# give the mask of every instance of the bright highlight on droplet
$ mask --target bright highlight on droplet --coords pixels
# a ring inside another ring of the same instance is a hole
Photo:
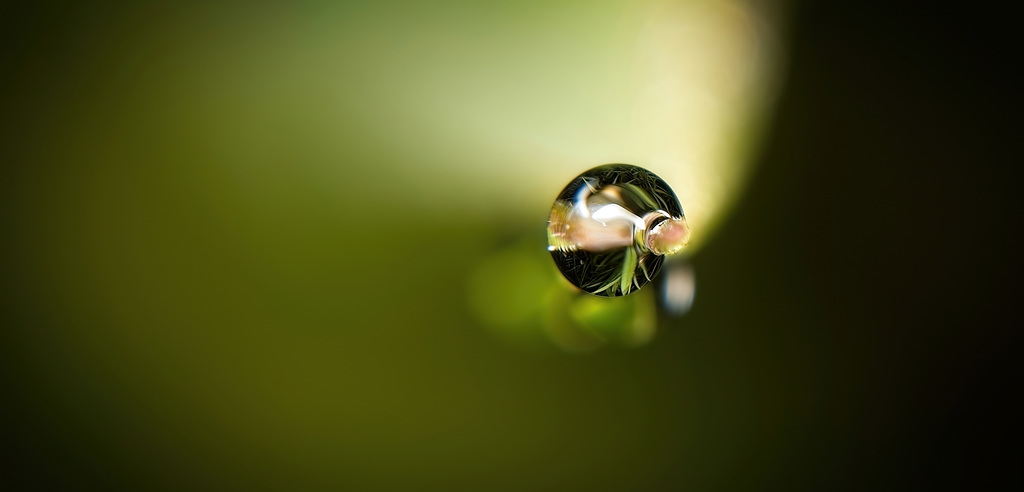
[[[572,284],[589,293],[600,296],[623,296],[641,288],[655,278],[661,267],[664,255],[678,252],[689,242],[690,230],[676,195],[662,179],[643,168],[625,164],[608,164],[591,169],[578,176],[564,188],[553,204],[548,223],[549,250],[560,271]]]

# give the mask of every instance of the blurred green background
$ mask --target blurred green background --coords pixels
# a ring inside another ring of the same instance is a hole
[[[5,481],[17,489],[64,488],[619,490],[903,487],[928,481],[975,485],[1000,478],[1022,455],[993,447],[1017,410],[1003,401],[1020,315],[1012,308],[1019,242],[999,213],[1012,208],[1015,191],[1003,167],[1002,90],[1012,88],[990,38],[949,34],[962,14],[757,2],[326,2],[6,4],[0,10],[2,33],[3,352]],[[578,296],[560,281],[544,247],[544,222],[553,197],[577,172],[610,161],[648,166],[676,188],[695,233],[686,261],[697,274],[697,298],[686,316],[669,316],[659,303],[660,285],[618,302]]]

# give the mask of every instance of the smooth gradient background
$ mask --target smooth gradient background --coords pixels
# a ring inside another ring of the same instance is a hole
[[[767,51],[781,73],[759,72],[754,79],[773,88],[739,124],[719,129],[732,140],[722,173],[737,176],[706,217],[717,224],[688,259],[697,276],[694,308],[682,318],[656,312],[654,338],[597,347],[551,344],[550,319],[531,318],[535,306],[558,306],[520,294],[558,282],[542,270],[545,210],[572,168],[643,155],[644,140],[594,140],[593,135],[628,133],[643,122],[619,119],[617,95],[633,87],[614,60],[630,58],[593,26],[643,27],[624,3],[299,3],[263,4],[4,5],[0,10],[0,199],[3,221],[0,362],[3,397],[0,476],[4,490],[64,489],[639,490],[915,488],[930,485],[1020,487],[1018,351],[1020,321],[1019,190],[1010,165],[1020,122],[1008,96],[1019,88],[997,12],[825,6],[815,2],[755,7],[779,33],[778,53]],[[490,271],[513,251],[525,266],[517,276],[495,278],[493,292],[515,292],[508,305],[475,300]],[[523,64],[571,87],[596,87],[607,92],[552,91],[543,77],[516,75]],[[487,324],[521,308],[527,312],[511,336]],[[312,49],[322,42],[343,47],[340,66],[324,65],[329,53]],[[596,126],[579,131],[561,114],[580,111]],[[586,86],[580,67],[593,68],[608,85]],[[591,146],[559,163],[563,142]],[[530,117],[552,141],[528,140]],[[491,150],[487,134],[522,143]],[[743,65],[724,62],[720,85]],[[635,322],[643,306],[616,315]],[[516,50],[494,39],[524,39]],[[327,84],[349,79],[351,91]]]

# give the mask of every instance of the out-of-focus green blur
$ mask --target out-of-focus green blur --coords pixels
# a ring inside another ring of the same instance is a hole
[[[738,459],[727,440],[741,430],[715,428],[732,404],[714,398],[716,380],[694,374],[714,354],[677,360],[686,320],[659,313],[654,287],[624,300],[605,300],[577,295],[559,279],[542,242],[548,209],[559,189],[583,169],[612,161],[649,167],[675,187],[695,232],[690,254],[700,250],[742,191],[761,121],[776,86],[778,9],[739,2],[607,1],[596,2],[302,2],[292,3],[77,5],[4,12],[16,21],[3,73],[3,101],[9,117],[5,202],[10,219],[4,275],[8,347],[25,446],[15,463],[53,463],[48,480],[89,485],[250,487],[493,488],[653,485],[683,462],[690,484],[714,483]]]
[[[1021,250],[1017,169],[1020,111],[1006,110],[1020,86],[1003,51],[1016,31],[991,22],[1000,12],[951,5],[866,7],[852,2],[771,3],[758,1],[422,2],[306,2],[2,2],[0,10],[0,490],[161,489],[525,490],[922,489],[930,482],[958,489],[1020,489],[1020,450],[1009,429],[1019,425],[1019,406],[1010,405],[1019,361]],[[618,300],[581,295],[560,278],[545,248],[545,221],[555,195],[581,170],[612,161],[644,166],[664,178],[677,192],[694,235],[685,255],[638,293]]]

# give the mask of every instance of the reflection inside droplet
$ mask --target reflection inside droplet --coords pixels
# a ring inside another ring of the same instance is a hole
[[[663,255],[677,252],[688,243],[690,231],[678,199],[665,182],[651,172],[639,167],[623,164],[607,164],[584,172],[565,187],[553,204],[548,224],[549,249],[560,271],[572,284],[589,293],[601,296],[616,296],[625,295],[645,285],[655,277],[661,267]]]

